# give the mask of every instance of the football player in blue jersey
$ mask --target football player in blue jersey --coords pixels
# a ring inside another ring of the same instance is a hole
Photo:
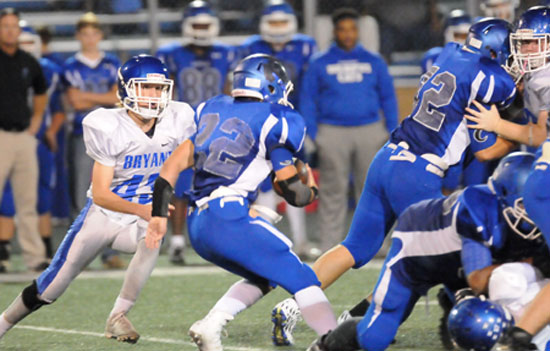
[[[460,162],[465,152],[472,152],[476,158],[485,161],[506,155],[516,145],[491,133],[475,133],[469,129],[463,115],[466,107],[477,100],[486,104],[495,103],[504,107],[514,99],[516,91],[514,81],[501,66],[509,56],[508,38],[512,27],[509,23],[500,19],[484,19],[472,25],[465,44],[449,43],[428,72],[422,76],[413,111],[391,134],[389,142],[379,150],[369,169],[365,185],[353,217],[350,230],[343,242],[325,253],[314,263],[313,268],[325,289],[350,268],[359,268],[371,260],[379,249],[398,215],[407,207],[421,200],[442,197],[442,180],[448,168]]]
[[[295,108],[299,107],[299,94],[295,93],[299,91],[303,74],[311,57],[316,51],[316,43],[314,38],[304,34],[297,33],[298,22],[293,8],[283,0],[269,0],[263,10],[259,25],[260,34],[249,37],[241,46],[241,55],[246,56],[252,54],[261,53],[271,55],[282,62],[290,76],[291,81],[295,84],[294,93],[290,93],[289,100]],[[306,233],[305,210],[289,205],[286,211],[289,220],[291,233],[295,250],[298,254],[307,256],[309,253]],[[275,209],[277,201],[276,195],[272,189],[268,178],[260,187],[261,191],[256,203]]]
[[[465,41],[473,19],[464,11],[459,9],[455,9],[449,13],[445,20],[444,31],[444,43],[455,42],[463,44]],[[444,48],[438,46],[427,51],[423,56],[421,60],[421,64],[422,74],[425,74],[431,67]]]
[[[531,147],[539,147],[547,137],[547,125],[550,106],[550,48],[550,7],[542,6],[537,6],[529,9],[521,15],[515,32],[511,34],[511,52],[518,69],[523,76],[523,90],[524,110],[528,124],[522,125],[501,118],[495,106],[488,110],[478,105],[480,112],[470,111],[466,118],[472,121],[471,128],[493,131],[505,137]]]
[[[294,296],[306,322],[319,335],[336,327],[336,320],[329,302],[320,287],[320,283],[311,268],[302,262],[292,250],[290,240],[267,221],[260,217],[249,206],[256,196],[259,184],[273,171],[274,182],[285,199],[294,206],[305,206],[316,198],[317,187],[308,166],[306,179],[300,179],[292,157],[301,150],[305,136],[305,124],[301,116],[289,106],[288,99],[292,84],[281,62],[267,54],[250,55],[237,65],[234,74],[232,97],[218,96],[200,105],[197,110],[198,133],[193,141],[179,147],[166,162],[155,185],[153,199],[153,217],[149,225],[146,240],[149,247],[157,247],[166,231],[167,209],[173,186],[180,171],[194,163],[195,174],[191,199],[193,208],[189,217],[190,241],[199,255],[223,268],[244,278],[232,286],[203,319],[194,323],[188,331],[201,351],[223,351],[220,336],[223,326],[240,312],[249,307],[279,284]]]
[[[98,18],[92,13],[86,13],[79,20],[76,26],[76,37],[79,41],[81,46],[80,51],[65,61],[63,68],[62,81],[65,87],[67,100],[74,111],[72,118],[72,130],[68,139],[68,153],[67,153],[70,189],[72,204],[72,217],[76,217],[78,213],[87,203],[86,191],[91,179],[93,164],[93,159],[87,156],[84,143],[82,122],[87,114],[99,107],[113,107],[118,101],[116,94],[116,73],[120,63],[116,56],[104,52],[98,47],[103,35]],[[102,254],[102,260],[106,268],[123,268],[124,264],[117,254],[109,248]]]
[[[50,213],[53,199],[53,189],[55,182],[55,175],[54,154],[57,150],[57,133],[63,124],[65,117],[61,103],[59,82],[61,72],[61,68],[49,59],[40,57],[41,51],[41,43],[40,38],[33,29],[25,23],[20,23],[22,32],[19,38],[19,47],[33,55],[38,59],[47,83],[48,105],[42,120],[42,124],[36,136],[39,141],[37,152],[39,168],[39,179],[37,211],[39,215],[39,232],[45,245],[47,258],[51,259],[53,254],[51,239],[52,230]],[[15,226],[13,218],[15,214],[15,207],[10,183],[6,183],[0,206],[0,246],[5,246],[4,242],[10,240],[14,234]],[[0,257],[0,272],[6,265],[6,261],[10,259],[8,250],[8,257]],[[0,252],[4,252],[5,248],[1,247]]]
[[[18,322],[44,305],[48,305],[59,299],[74,279],[108,246],[134,254],[126,272],[124,282],[106,323],[105,337],[135,344],[140,337],[127,317],[153,269],[160,250],[147,249],[144,240],[147,224],[151,216],[151,205],[153,186],[163,163],[176,148],[196,133],[193,109],[187,104],[171,100],[173,83],[166,68],[159,59],[148,55],[131,57],[120,69],[118,75],[118,94],[122,107],[109,109],[99,108],[90,113],[83,121],[83,128],[86,150],[89,156],[94,159],[93,176],[88,191],[88,202],[68,231],[48,268],[22,292],[0,316],[0,338]]]
[[[201,0],[191,2],[185,9],[183,13],[183,37],[189,40],[189,44],[174,43],[160,48],[156,54],[167,66],[176,84],[176,94],[178,101],[189,103],[194,109],[202,102],[212,97],[228,91],[226,85],[229,81],[227,78],[237,61],[236,48],[215,41],[219,34],[220,27],[219,20],[208,3]],[[193,174],[190,168],[179,177],[176,187],[174,203],[176,209],[173,216],[172,227],[172,235],[169,249],[170,261],[175,264],[184,264],[183,252],[184,246],[184,240],[183,231],[185,222],[187,199],[185,192],[190,189]]]
[[[504,262],[528,260],[547,251],[539,231],[523,209],[522,194],[525,182],[535,159],[533,153],[515,152],[503,158],[487,184],[471,186],[446,198],[425,200],[408,207],[399,217],[396,228],[392,236],[392,245],[385,261],[373,294],[373,300],[364,318],[350,319],[331,332],[319,339],[311,346],[310,350],[317,351],[385,350],[396,334],[398,327],[409,315],[418,299],[432,287],[442,284],[454,292],[468,286],[475,295],[487,292],[491,273]]]

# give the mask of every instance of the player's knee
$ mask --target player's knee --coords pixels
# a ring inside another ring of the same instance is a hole
[[[360,317],[355,317],[345,321],[334,330],[324,335],[321,339],[322,349],[326,351],[353,351],[362,349],[360,348],[357,338],[357,326],[361,319]]]
[[[27,286],[22,292],[22,299],[24,304],[29,310],[34,311],[38,309],[42,306],[46,304],[50,304],[50,302],[45,301],[40,298],[37,285],[36,280],[34,280],[31,285]]]
[[[316,286],[320,287],[321,284],[313,270],[307,264],[302,264],[302,267],[298,270],[297,274],[293,275],[287,282],[279,284],[286,290],[293,295],[307,288],[312,286]]]

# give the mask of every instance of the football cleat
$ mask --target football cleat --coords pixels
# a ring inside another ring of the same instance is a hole
[[[200,351],[223,351],[223,347],[221,341],[221,335],[227,322],[233,319],[234,317],[227,313],[219,311],[210,311],[206,317],[194,323],[189,330],[189,334],[194,342],[198,347]]]
[[[441,288],[438,293],[437,296],[439,306],[442,308],[443,312],[442,316],[439,322],[439,334],[440,340],[443,346],[447,350],[454,350],[455,348],[453,343],[447,326],[447,322],[450,312],[453,307],[453,303],[447,294],[444,288]]]
[[[172,264],[177,265],[185,265],[184,252],[184,247],[182,246],[171,246],[169,250],[169,260]]]
[[[341,324],[352,317],[349,310],[344,310],[340,315],[337,320],[337,324],[339,325]]]
[[[131,343],[133,344],[137,342],[140,336],[135,329],[132,324],[123,312],[119,313],[109,317],[106,324],[105,333],[106,338],[112,339],[116,339],[118,341]]]
[[[294,341],[292,334],[297,322],[302,319],[300,311],[296,301],[292,298],[288,298],[275,306],[272,311],[272,321],[273,325],[272,334],[272,340],[274,345],[279,346],[285,346],[292,345]]]

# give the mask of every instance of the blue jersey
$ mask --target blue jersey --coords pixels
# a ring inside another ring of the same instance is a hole
[[[194,53],[189,46],[183,46],[179,43],[176,43],[161,47],[155,55],[164,62],[175,81],[177,93],[178,101],[186,102],[195,108],[202,102],[223,92],[224,87],[228,73],[233,69],[236,63],[237,59],[236,49],[230,46],[216,43],[206,50],[204,55],[200,56]]]
[[[390,140],[396,144],[402,141],[407,143],[410,151],[417,155],[428,154],[434,154],[440,157],[445,164],[449,166],[459,163],[468,147],[474,152],[488,148],[495,143],[497,136],[493,133],[467,128],[467,123],[464,117],[465,109],[474,100],[487,104],[496,104],[500,107],[508,105],[514,99],[516,91],[514,82],[504,69],[494,61],[464,50],[458,43],[448,43],[429,71],[422,76],[413,111],[391,135]]]
[[[272,170],[270,155],[273,150],[282,147],[294,154],[301,149],[305,136],[305,124],[301,116],[294,110],[285,106],[263,102],[240,101],[224,95],[220,95],[209,100],[197,108],[197,134],[194,142],[195,146],[195,175],[193,183],[194,187],[191,196],[192,202],[206,197],[221,186],[227,187],[237,192],[251,201],[255,199],[259,184],[267,177]]]
[[[98,63],[94,65],[80,53],[78,53],[67,60],[63,66],[63,73],[62,80],[66,88],[76,88],[85,92],[100,93],[108,93],[117,82],[117,71],[120,66],[120,61],[113,55],[106,53]],[[76,111],[73,120],[73,134],[78,135],[83,135],[82,119],[94,108],[86,111]]]
[[[486,267],[496,262],[516,261],[533,256],[545,248],[542,240],[526,240],[512,231],[502,215],[502,208],[497,198],[487,185],[470,186],[461,192],[456,192],[447,198],[425,200],[411,206],[400,216],[393,237],[394,241],[393,245],[400,245],[398,254],[390,260],[389,268],[398,280],[422,294],[435,285],[442,283],[453,290],[466,286],[465,279],[469,273]]]
[[[304,74],[300,91],[300,110],[306,121],[309,135],[315,140],[318,123],[340,126],[357,126],[369,124],[380,120],[380,109],[384,114],[386,127],[388,131],[394,130],[398,122],[398,113],[397,102],[392,78],[384,61],[379,55],[370,52],[358,45],[348,52],[337,45],[333,44],[327,51],[320,52],[312,56],[308,69]]]
[[[48,104],[45,110],[41,126],[37,134],[37,138],[40,139],[43,137],[44,133],[51,124],[53,115],[59,112],[63,112],[63,109],[61,101],[61,86],[60,77],[62,72],[61,67],[51,60],[43,57],[39,61],[47,83],[47,87]]]
[[[297,108],[298,104],[298,92],[300,88],[300,83],[304,72],[311,57],[317,50],[315,39],[307,35],[301,34],[295,34],[290,41],[285,44],[281,50],[276,51],[271,44],[262,39],[260,35],[254,35],[250,37],[242,44],[241,51],[242,58],[252,54],[261,53],[267,54],[275,57],[281,61],[284,65],[290,78],[294,85],[294,90],[289,99]]]
[[[424,74],[429,71],[431,67],[443,50],[443,48],[441,47],[434,47],[430,49],[422,56],[421,62],[421,66],[422,74]]]

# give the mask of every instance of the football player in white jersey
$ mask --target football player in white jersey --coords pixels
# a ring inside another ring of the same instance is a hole
[[[52,303],[61,296],[73,279],[106,247],[135,254],[127,270],[123,286],[107,321],[105,332],[106,337],[132,343],[137,342],[139,335],[126,316],[138,297],[157,260],[158,250],[147,249],[143,240],[148,222],[151,217],[151,205],[153,186],[163,163],[177,146],[195,133],[194,113],[189,104],[171,101],[173,83],[165,66],[157,58],[142,54],[129,59],[118,71],[118,95],[123,108],[106,109],[100,108],[90,113],[83,121],[85,142],[88,155],[94,159],[92,183],[88,193],[88,202],[69,230],[58,249],[50,266],[19,295],[0,317],[0,338],[15,324],[43,305]]]

